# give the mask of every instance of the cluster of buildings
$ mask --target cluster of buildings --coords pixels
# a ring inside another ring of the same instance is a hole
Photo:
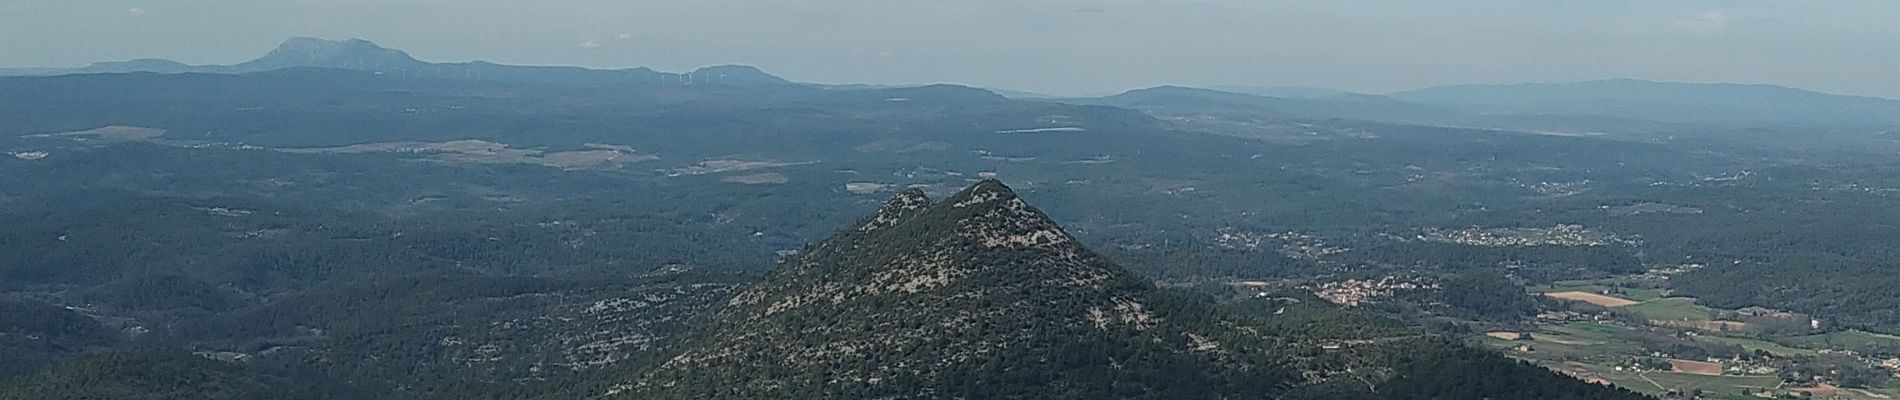
[[[1474,246],[1493,247],[1522,247],[1547,245],[1562,246],[1602,246],[1623,241],[1614,235],[1594,231],[1576,224],[1560,224],[1550,228],[1470,228],[1453,231],[1433,229],[1417,235],[1416,239],[1421,241],[1451,243]]]
[[[1390,277],[1383,277],[1375,280],[1366,280],[1352,279],[1321,284],[1313,290],[1317,296],[1329,302],[1346,307],[1352,307],[1372,302],[1378,299],[1392,296],[1395,292],[1415,290],[1438,289],[1435,284],[1417,282],[1412,280]]]
[[[1240,230],[1233,227],[1224,227],[1217,230],[1213,240],[1216,246],[1229,249],[1242,250],[1256,250],[1270,241],[1279,242],[1278,252],[1290,258],[1302,260],[1317,260],[1324,257],[1346,252],[1351,249],[1330,244],[1316,236],[1291,231],[1280,233],[1262,234]]]

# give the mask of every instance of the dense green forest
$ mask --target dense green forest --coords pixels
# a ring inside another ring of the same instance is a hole
[[[259,373],[256,369],[218,361],[176,350],[149,350],[105,353],[85,356],[61,362],[33,375],[0,385],[0,399],[12,400],[171,399],[186,398],[216,400],[277,399],[293,400],[358,399],[368,394],[352,390],[349,385],[329,381],[318,375],[282,376]]]
[[[1379,399],[1476,399],[1480,398],[1513,399],[1642,399],[1647,397],[1625,389],[1609,389],[1535,368],[1523,368],[1530,365],[1497,354],[1442,343],[1427,350],[1408,354],[1402,358],[1397,376],[1382,389]]]
[[[120,338],[118,332],[80,313],[40,301],[12,296],[0,296],[0,321],[5,321],[0,327],[0,351],[6,351],[6,358],[0,361],[0,378],[29,373],[49,363],[71,355],[99,349],[117,342]]]

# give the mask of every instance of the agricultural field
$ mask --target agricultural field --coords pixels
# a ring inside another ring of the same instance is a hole
[[[1722,334],[1668,324],[1668,320],[1653,320],[1650,325],[1621,320],[1575,321],[1571,322],[1549,322],[1521,332],[1488,332],[1472,338],[1473,343],[1589,381],[1598,381],[1650,394],[1701,392],[1703,398],[1759,398],[1760,392],[1850,400],[1889,400],[1900,397],[1900,381],[1885,381],[1876,387],[1832,387],[1831,382],[1796,384],[1781,377],[1804,361],[1831,354],[1821,349],[1841,349],[1845,344],[1866,347],[1900,344],[1900,338],[1862,332],[1841,332],[1775,339],[1744,336],[1741,331]],[[1693,301],[1668,298],[1624,307],[1650,307],[1644,313],[1685,319],[1722,312],[1699,308]],[[1671,355],[1667,351],[1686,351],[1689,346],[1721,352],[1689,356]],[[1691,322],[1717,322],[1713,320],[1691,320]]]
[[[1666,297],[1670,294],[1660,281],[1638,277],[1627,276],[1601,279],[1559,281],[1546,285],[1528,286],[1529,291],[1551,295],[1568,292],[1578,292],[1596,294],[1638,302],[1648,301]]]
[[[1585,362],[1564,362],[1538,361],[1548,368],[1589,381],[1606,383],[1653,395],[1664,395],[1670,393],[1692,393],[1699,390],[1707,398],[1727,398],[1733,396],[1745,396],[1765,390],[1773,391],[1784,385],[1780,378],[1772,375],[1725,375],[1718,373],[1697,373],[1651,370],[1638,370]]]
[[[1566,291],[1564,292],[1549,292],[1544,294],[1549,297],[1565,300],[1576,301],[1580,301],[1607,307],[1620,307],[1641,304],[1637,301],[1605,295],[1580,291]]]
[[[1718,376],[1723,375],[1723,364],[1718,362],[1711,362],[1677,359],[1669,359],[1668,362],[1671,366],[1671,372],[1689,374],[1709,376]]]
[[[1780,357],[1790,357],[1813,356],[1818,354],[1815,350],[1792,347],[1765,340],[1750,338],[1719,336],[1707,336],[1707,338],[1740,346],[1747,351],[1761,350]]]
[[[1586,280],[1561,281],[1551,285],[1529,288],[1535,292],[1541,292],[1544,296],[1562,300],[1583,302],[1631,313],[1658,325],[1712,332],[1739,332],[1754,329],[1745,322],[1725,319],[1724,314],[1732,314],[1702,306],[1693,298],[1671,296],[1668,290],[1659,286],[1664,282],[1639,276]]]
[[[1653,300],[1627,306],[1621,309],[1638,314],[1653,321],[1707,321],[1715,319],[1716,313],[1707,308],[1697,305],[1694,299],[1690,298],[1673,297]]]
[[[1791,337],[1783,340],[1791,345],[1809,348],[1853,351],[1863,353],[1900,353],[1900,336],[1881,334],[1855,330],[1849,330],[1822,334]]]

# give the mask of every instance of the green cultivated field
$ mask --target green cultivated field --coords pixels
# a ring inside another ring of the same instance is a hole
[[[1664,320],[1671,321],[1692,320],[1696,321],[1713,319],[1716,315],[1706,308],[1696,305],[1694,299],[1677,297],[1675,298],[1665,298],[1647,301],[1639,304],[1622,307],[1620,309],[1636,313],[1652,320]]]
[[[1562,363],[1565,367],[1584,370],[1594,373],[1618,386],[1650,394],[1666,393],[1671,389],[1686,391],[1700,389],[1708,396],[1717,398],[1744,394],[1751,389],[1774,388],[1781,384],[1780,378],[1773,376],[1713,376],[1666,372],[1644,372],[1618,371],[1611,367],[1593,364],[1571,363]]]
[[[1613,366],[1648,353],[1638,344],[1644,335],[1668,334],[1690,328],[1664,326],[1673,321],[1698,321],[1712,325],[1722,312],[1702,305],[1693,297],[1673,297],[1655,281],[1626,277],[1600,279],[1563,281],[1526,288],[1535,293],[1573,292],[1601,293],[1641,302],[1616,308],[1654,322],[1655,327],[1611,323],[1575,322],[1540,326],[1529,341],[1511,341],[1482,336],[1473,339],[1473,343],[1496,349],[1511,356],[1574,374],[1592,374],[1618,386],[1653,395],[1659,395],[1674,390],[1686,391],[1701,390],[1706,399],[1761,399],[1751,394],[1766,389],[1781,395],[1804,396],[1816,399],[1871,400],[1900,400],[1900,388],[1846,388],[1835,392],[1804,394],[1784,385],[1780,377],[1771,375],[1702,375],[1659,371],[1651,372],[1617,371]],[[1806,358],[1818,356],[1820,349],[1852,350],[1865,354],[1900,353],[1900,336],[1852,330],[1832,333],[1765,340],[1749,337],[1727,336],[1723,333],[1706,331],[1694,340],[1729,343],[1750,351],[1761,350],[1779,357]],[[1530,346],[1530,351],[1521,351],[1524,345]]]
[[[1900,348],[1900,337],[1854,330],[1787,338],[1785,342],[1794,346],[1813,348],[1826,348],[1846,350],[1852,350],[1865,353],[1871,352],[1892,351]]]
[[[1529,341],[1503,340],[1481,335],[1472,339],[1472,343],[1496,349],[1514,357],[1538,363],[1549,368],[1594,374],[1618,386],[1650,394],[1662,394],[1672,390],[1702,390],[1707,398],[1751,398],[1748,392],[1774,388],[1780,394],[1788,391],[1779,377],[1771,375],[1727,375],[1713,376],[1659,371],[1649,372],[1617,371],[1613,365],[1644,354],[1645,350],[1635,344],[1635,336],[1646,333],[1652,328],[1589,322],[1542,326]],[[1749,350],[1763,350],[1783,357],[1808,357],[1816,355],[1816,351],[1758,339],[1707,335],[1701,339],[1735,344]],[[1807,342],[1863,345],[1900,344],[1900,339],[1855,331],[1795,338]],[[1836,394],[1816,395],[1815,399],[1877,400],[1900,400],[1900,394],[1891,388],[1847,389]],[[1685,299],[1669,299],[1645,304],[1659,304],[1650,311],[1676,312],[1668,315],[1693,315],[1680,311],[1694,305]],[[1518,346],[1529,344],[1532,352],[1517,351]]]
[[[1784,357],[1807,356],[1813,356],[1817,354],[1814,350],[1797,348],[1759,339],[1715,336],[1706,336],[1707,338],[1734,344],[1742,347],[1748,351],[1762,350],[1774,355]]]
[[[1662,298],[1667,295],[1667,290],[1662,287],[1662,282],[1624,276],[1611,278],[1557,281],[1547,285],[1538,285],[1527,287],[1531,292],[1545,293],[1574,291],[1590,293],[1609,293],[1613,296],[1638,301],[1648,301]]]

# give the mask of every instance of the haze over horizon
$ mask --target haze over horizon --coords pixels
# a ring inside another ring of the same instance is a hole
[[[1433,3],[1430,7],[1399,1],[1349,1],[1320,4],[1272,1],[1042,1],[1025,4],[986,1],[950,2],[928,0],[807,2],[629,3],[590,0],[560,8],[513,0],[470,2],[420,1],[397,4],[358,0],[220,4],[193,2],[0,0],[0,66],[10,67],[68,67],[138,58],[164,58],[192,64],[231,64],[255,58],[288,37],[361,38],[434,62],[481,60],[510,64],[573,65],[601,68],[647,67],[676,71],[717,64],[747,64],[800,82],[910,84],[942,82],[1066,95],[1089,95],[1166,84],[1197,86],[1310,86],[1376,93],[1464,83],[1568,82],[1620,78],[1686,82],[1764,83],[1842,94],[1900,98],[1900,48],[1877,45],[1900,40],[1900,27],[1885,22],[1900,15],[1900,3],[1881,1],[1810,3],[1693,1],[1679,2],[1503,2],[1472,0]]]

